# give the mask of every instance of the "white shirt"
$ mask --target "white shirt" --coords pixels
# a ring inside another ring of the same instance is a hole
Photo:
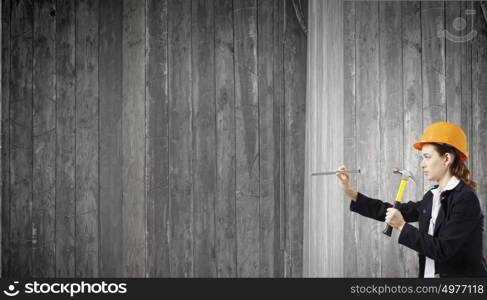
[[[441,206],[440,195],[440,190],[438,186],[437,188],[430,190],[433,194],[431,217],[428,230],[428,234],[433,236],[436,219],[438,215]],[[425,265],[424,278],[435,278],[435,264],[433,259],[426,257]],[[445,187],[444,191],[454,189],[460,181],[457,177],[453,176],[449,181]]]

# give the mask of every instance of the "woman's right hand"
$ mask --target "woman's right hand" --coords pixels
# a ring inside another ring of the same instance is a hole
[[[341,173],[337,172],[336,175],[338,177],[340,186],[346,194],[354,200],[356,200],[357,196],[357,192],[350,188],[350,175],[347,173]],[[342,166],[337,169],[337,171],[343,171],[348,169],[344,166]]]

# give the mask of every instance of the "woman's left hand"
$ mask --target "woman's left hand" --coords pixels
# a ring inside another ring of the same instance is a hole
[[[385,222],[394,228],[401,230],[402,228],[405,224],[406,223],[401,213],[398,209],[394,208],[387,208],[386,219],[385,217]]]

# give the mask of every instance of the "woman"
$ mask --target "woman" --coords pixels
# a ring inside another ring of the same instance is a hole
[[[483,253],[483,215],[478,197],[475,191],[476,185],[470,178],[468,169],[464,162],[468,160],[467,143],[466,136],[462,129],[452,123],[444,122],[437,122],[426,128],[420,141],[413,145],[415,149],[421,151],[422,157],[421,166],[427,179],[439,183],[435,187],[428,191],[419,202],[410,201],[402,204],[396,209],[389,203],[370,198],[359,192],[352,190],[349,185],[349,174],[336,173],[340,184],[345,193],[351,198],[350,210],[370,218],[385,222],[394,228],[400,231],[398,242],[418,252],[419,258],[419,277],[487,277],[487,266]],[[419,222],[419,229],[409,224],[408,222]],[[344,166],[338,170],[347,170]]]

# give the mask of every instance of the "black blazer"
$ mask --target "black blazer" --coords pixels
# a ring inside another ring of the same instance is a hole
[[[425,255],[435,260],[435,271],[442,277],[487,277],[487,264],[483,254],[483,215],[476,192],[461,180],[454,189],[442,192],[440,196],[441,206],[437,217],[433,237],[427,233],[431,216],[433,193],[429,190],[419,202],[410,201],[406,203],[401,203],[399,208],[406,222],[419,222],[419,229],[407,223],[404,226],[399,236],[398,242],[418,252],[419,258],[419,278],[424,277]],[[386,211],[392,204],[368,197],[358,192],[357,201],[351,201],[350,210],[367,217],[381,221],[385,220]]]

